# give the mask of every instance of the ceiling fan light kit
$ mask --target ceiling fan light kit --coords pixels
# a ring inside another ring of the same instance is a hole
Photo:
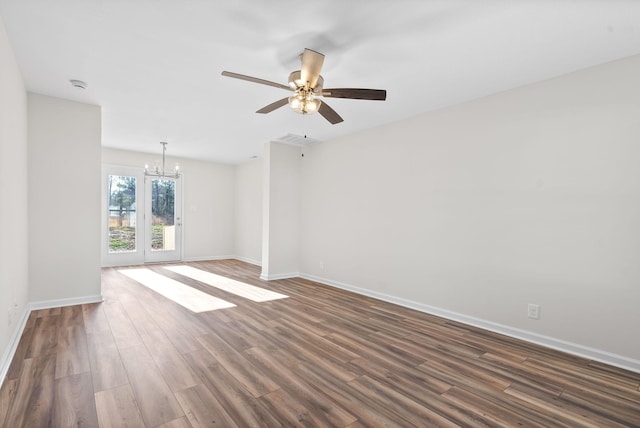
[[[308,114],[318,112],[321,102],[320,100],[315,98],[315,96],[311,93],[306,94],[302,94],[298,93],[298,94],[290,96],[288,100],[290,107],[296,112],[303,114]]]
[[[287,98],[291,108],[297,113],[306,114],[314,113],[318,111],[322,100],[317,99],[317,95],[322,93],[322,87],[324,80],[322,76],[318,76],[315,87],[312,90],[307,83],[303,81],[301,70],[298,70],[291,73],[288,80],[289,85],[295,92],[295,94]]]
[[[384,101],[386,97],[386,90],[346,88],[323,89],[324,79],[320,74],[324,60],[324,55],[306,48],[300,56],[301,64],[301,69],[291,72],[288,79],[288,86],[266,80],[227,71],[222,72],[223,76],[230,77],[279,88],[295,92],[290,96],[269,104],[256,112],[266,114],[287,104],[295,111],[302,114],[311,114],[317,112],[332,124],[343,122],[343,118],[325,102],[320,100],[319,97],[326,97]]]

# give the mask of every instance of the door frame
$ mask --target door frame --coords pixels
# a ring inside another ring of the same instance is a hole
[[[181,177],[178,178],[168,177],[144,176],[144,186],[145,200],[144,211],[145,215],[144,228],[146,234],[144,248],[144,263],[150,263],[176,261],[182,260],[182,243],[183,239],[182,228],[182,181]],[[175,240],[175,250],[151,251],[152,236],[151,232],[152,220],[152,194],[151,183],[153,179],[171,180],[175,182],[174,192]]]
[[[153,256],[147,257],[147,243],[147,229],[150,236],[150,218],[148,225],[145,216],[147,209],[147,198],[149,202],[149,219],[151,215],[150,202],[152,197],[147,197],[147,183],[143,168],[108,164],[102,164],[101,212],[101,265],[104,267],[134,265],[164,261],[178,261],[182,260],[184,236],[183,231],[183,204],[182,190],[183,174],[176,182],[176,199],[175,203],[176,211],[180,213],[180,220],[175,222],[180,224],[180,230],[176,237],[176,246],[180,250],[172,254],[171,260]],[[127,252],[109,253],[109,247],[108,184],[108,175],[115,175],[136,177],[136,251]]]
[[[102,266],[111,266],[138,265],[144,263],[144,195],[144,169],[138,168],[114,165],[103,165],[102,170],[102,201],[101,228]],[[109,217],[108,212],[109,208],[108,203],[109,199],[108,188],[109,175],[128,176],[136,178],[136,251],[109,253]]]

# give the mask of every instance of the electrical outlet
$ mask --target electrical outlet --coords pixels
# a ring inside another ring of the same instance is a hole
[[[325,268],[325,264],[324,261],[320,261],[320,268],[323,269]]]
[[[536,304],[530,304],[532,303],[528,304],[528,310],[527,315],[528,313],[528,318],[535,319],[540,319],[540,306]]]

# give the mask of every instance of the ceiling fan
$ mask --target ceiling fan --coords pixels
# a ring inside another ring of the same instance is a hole
[[[301,64],[300,70],[294,71],[289,75],[289,86],[282,84],[224,70],[221,75],[283,89],[294,92],[291,96],[276,101],[260,109],[257,113],[267,114],[287,104],[295,111],[302,114],[309,114],[317,112],[332,124],[342,123],[343,118],[323,101],[317,97],[371,100],[378,100],[382,101],[386,99],[386,90],[372,89],[342,88],[323,89],[324,78],[320,75],[324,60],[324,54],[306,48],[300,56]]]

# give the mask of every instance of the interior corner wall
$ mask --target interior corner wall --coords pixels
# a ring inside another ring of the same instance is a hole
[[[28,100],[29,250],[29,298],[31,302],[43,302],[74,299],[94,300],[100,297],[100,188],[101,107],[37,94],[29,93]]]
[[[297,276],[299,271],[298,258],[299,241],[300,179],[301,151],[300,147],[274,142],[270,142],[265,145],[263,165],[263,206],[262,271],[261,278],[269,280]]]
[[[236,166],[235,177],[235,257],[241,260],[258,265],[262,265],[262,181],[263,167],[261,159],[256,159]]]
[[[27,127],[27,97],[24,84],[17,62],[5,31],[4,25],[0,17],[0,303],[0,386],[4,380],[4,376],[12,355],[12,348],[16,347],[20,331],[20,314],[26,314],[28,298],[28,226]],[[12,313],[11,322],[7,319],[8,313]]]
[[[629,334],[640,322],[640,147],[640,55],[513,90],[307,148],[302,169],[300,265],[303,275],[402,301],[525,332],[631,359],[640,369],[640,342]],[[527,304],[540,304],[540,320],[527,318]]]
[[[192,159],[171,157],[171,145],[168,145],[167,163],[177,162],[183,174],[183,260],[206,260],[232,257],[234,246],[234,166]],[[146,164],[152,165],[157,162],[161,163],[162,153],[160,145],[151,147],[157,149],[156,153],[145,153],[105,148],[102,149],[102,164],[107,165],[114,165],[140,168],[141,172]]]

